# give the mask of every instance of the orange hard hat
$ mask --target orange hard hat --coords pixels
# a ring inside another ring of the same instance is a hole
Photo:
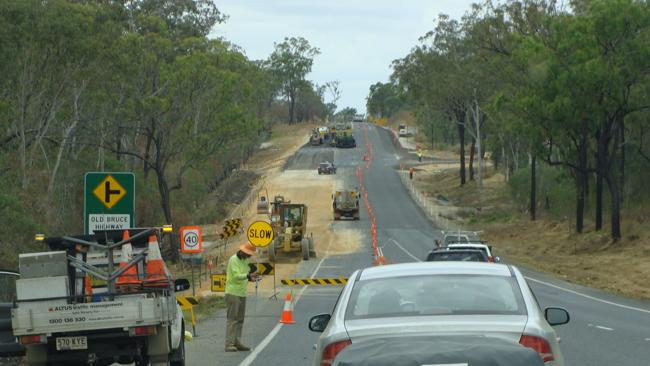
[[[245,253],[252,256],[256,254],[256,248],[251,244],[247,242],[247,243],[242,244],[239,249],[240,250]]]

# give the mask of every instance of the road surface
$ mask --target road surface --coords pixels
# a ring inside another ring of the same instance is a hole
[[[391,133],[379,127],[363,123],[355,123],[355,134],[358,147],[354,149],[339,149],[305,146],[287,164],[287,169],[314,169],[314,163],[332,157],[339,168],[337,178],[343,184],[358,185],[355,171],[359,166],[363,170],[364,182],[376,217],[378,241],[387,260],[397,263],[419,261],[423,259],[440,233],[410,197],[396,171],[401,162],[415,161],[416,157],[395,146]],[[650,304],[575,285],[522,268],[541,306],[562,306],[570,311],[571,323],[556,327],[567,366],[633,366],[650,365]],[[280,365],[309,365],[313,357],[313,345],[319,335],[307,330],[307,321],[312,315],[328,312],[334,307],[340,287],[309,287],[293,290],[297,300],[294,310],[296,325],[278,325],[283,301],[263,298],[250,296],[245,329],[245,341],[256,347],[252,353],[223,353],[224,313],[220,313],[200,324],[198,337],[187,346],[187,365],[253,365],[257,366]],[[320,253],[318,258],[302,263],[296,276],[327,277],[349,276],[355,269],[372,266],[370,237],[366,236],[361,250],[351,255],[335,256]],[[362,210],[361,220],[357,222],[337,222],[332,225],[358,225],[366,234],[370,227],[366,210]],[[368,169],[362,155],[367,153],[366,136],[372,148],[372,160]],[[497,253],[499,243],[494,243]]]

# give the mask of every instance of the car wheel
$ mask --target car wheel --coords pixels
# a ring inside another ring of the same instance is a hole
[[[303,238],[301,242],[301,248],[302,256],[303,260],[307,261],[310,257],[310,248],[309,241],[307,238]]]
[[[171,357],[172,361],[170,361],[170,366],[185,366],[185,347],[184,342],[185,344],[184,335],[184,327],[183,330],[181,334],[181,338],[179,347],[176,351],[172,353]]]

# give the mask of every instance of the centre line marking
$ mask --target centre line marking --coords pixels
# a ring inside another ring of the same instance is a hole
[[[390,240],[394,242],[402,251],[418,262],[422,262],[422,260],[415,256],[407,250],[400,244],[394,239],[392,237]]]
[[[611,328],[598,325],[594,327],[596,327],[596,328],[608,331],[612,331],[615,330]]]

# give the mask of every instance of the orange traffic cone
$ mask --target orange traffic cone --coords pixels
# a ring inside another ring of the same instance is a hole
[[[90,275],[86,274],[85,278],[84,279],[84,292],[86,297],[85,298],[85,302],[92,302],[92,297],[93,293],[91,280]]]
[[[146,263],[146,274],[144,282],[144,286],[149,287],[165,287],[170,285],[171,278],[168,273],[167,269],[163,260],[161,254],[156,235],[150,235],[148,241],[148,251]]]
[[[136,266],[132,266],[121,274],[117,279],[116,283],[116,287],[124,291],[128,291],[137,290],[142,284],[138,277],[137,269]],[[121,251],[122,251],[120,263],[119,264],[120,268],[126,267],[128,263],[132,260],[133,252],[132,243],[128,243],[123,245],[122,246]],[[129,233],[126,229],[123,234],[122,240],[125,240],[129,238]]]
[[[292,298],[291,293],[287,293],[285,297],[285,302],[284,307],[281,318],[279,322],[285,324],[294,324],[295,322],[293,319],[292,302]]]

